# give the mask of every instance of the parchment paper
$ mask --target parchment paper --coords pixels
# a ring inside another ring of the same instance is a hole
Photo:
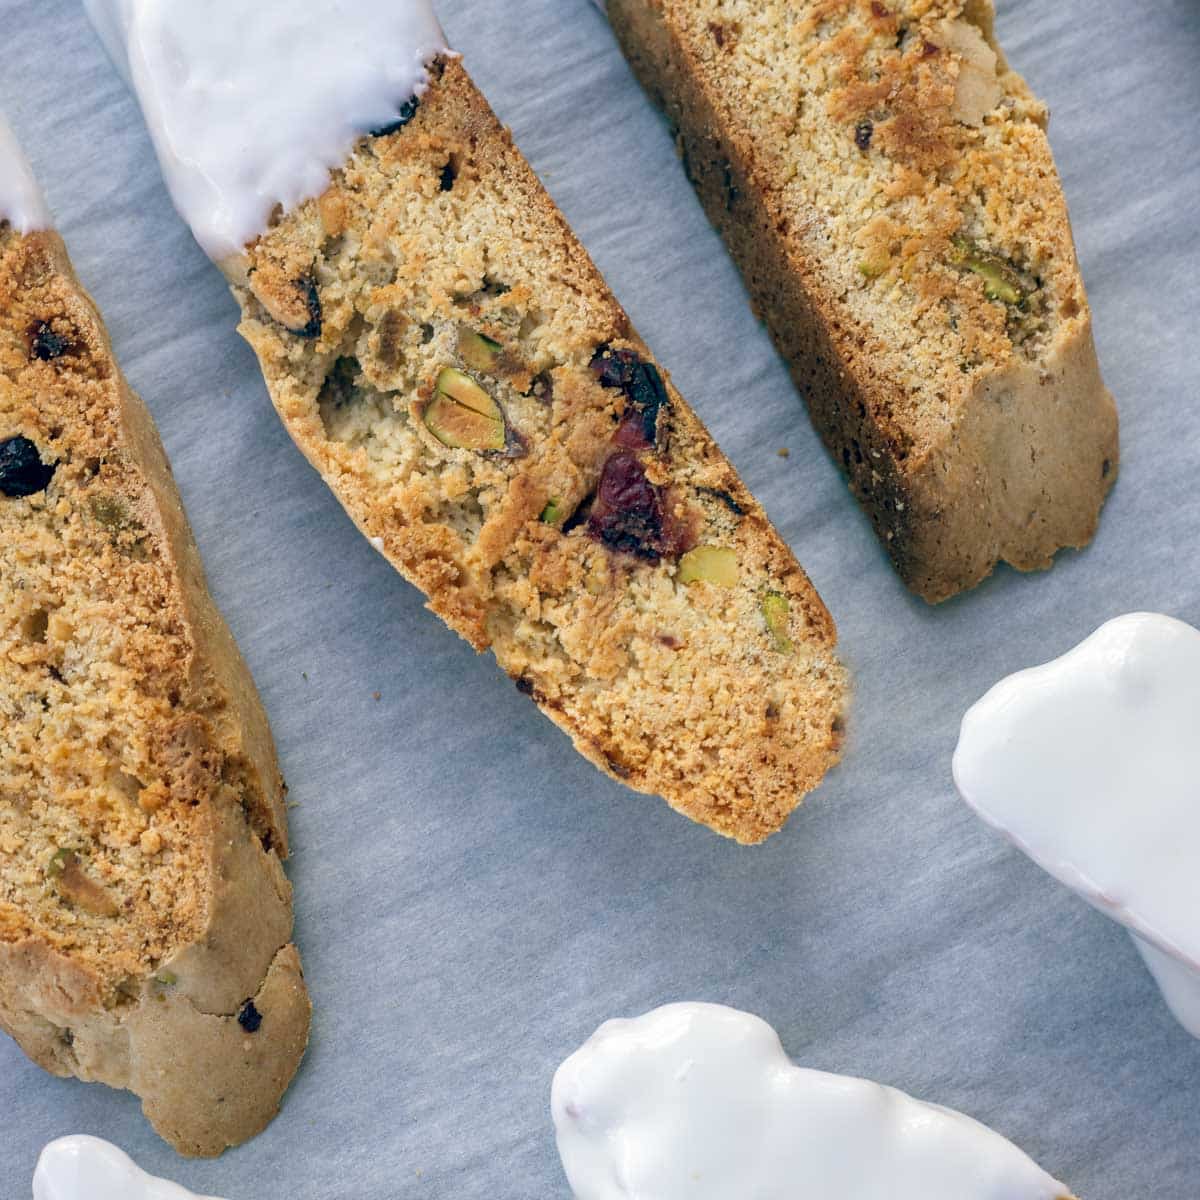
[[[782,834],[760,849],[741,849],[599,776],[490,663],[450,635],[360,536],[284,434],[235,325],[235,304],[170,207],[137,112],[73,0],[0,0],[0,98],[34,162],[83,279],[103,307],[126,372],[156,413],[220,604],[232,624],[269,708],[291,792],[298,938],[317,1010],[310,1052],[280,1117],[264,1136],[215,1163],[184,1163],[150,1132],[133,1097],[44,1075],[0,1037],[0,1197],[26,1197],[38,1150],[53,1136],[82,1131],[113,1139],[150,1169],[227,1200],[566,1197],[547,1108],[552,1071],[602,1020],[682,998],[727,1002],[764,1015],[803,1064],[870,1076],[973,1114],[1009,1135],[1088,1200],[1195,1200],[1200,1194],[1200,1046],[1171,1019],[1126,935],[988,832],[954,796],[948,765],[962,711],[1002,674],[1061,653],[1115,613],[1151,607],[1200,624],[1200,397],[1196,377],[1200,259],[1200,7],[1195,0],[1001,0],[1000,31],[1011,58],[1053,107],[1052,137],[1069,196],[1106,376],[1123,409],[1124,467],[1094,546],[1029,579],[1004,569],[976,592],[934,611],[905,592],[810,428],[802,406],[680,170],[666,126],[633,81],[602,17],[586,0],[442,0],[448,33],[649,341],[790,541],[835,615],[858,691],[844,764]]]

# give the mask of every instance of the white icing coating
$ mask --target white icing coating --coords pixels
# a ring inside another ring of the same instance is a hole
[[[118,1148],[100,1139],[84,1136],[70,1136],[53,1142],[46,1147],[39,1159],[33,1183],[33,1200],[219,1200],[214,1197],[200,1197],[176,1184],[148,1175]]]
[[[6,220],[19,232],[23,234],[50,227],[52,223],[38,184],[13,132],[4,117],[0,114],[0,220]]]
[[[954,761],[955,782],[967,803],[1050,873],[1129,929],[1174,1012],[1189,1030],[1200,1037],[1200,632],[1183,622],[1158,614],[1136,613],[1112,620],[1062,658],[1004,679],[965,715]]]
[[[871,1082],[799,1068],[790,1063],[773,1029],[757,1017],[716,1005],[689,1003],[666,1006],[635,1020],[610,1021],[560,1067],[553,1083],[552,1108],[564,1168],[577,1200],[896,1200],[1057,1200],[1068,1192],[1009,1141],[970,1118]]]
[[[234,256],[266,229],[277,204],[286,211],[326,190],[329,170],[342,164],[359,136],[396,121],[401,106],[428,86],[427,66],[447,45],[429,0],[258,0],[250,5],[237,0],[83,0],[94,25],[138,97],[174,201],[205,250],[217,261]]]
[[[1136,934],[1132,934],[1134,943],[1155,979],[1169,1008],[1185,1029],[1195,1037],[1200,1038],[1200,972],[1191,968],[1172,955],[1167,954]]]

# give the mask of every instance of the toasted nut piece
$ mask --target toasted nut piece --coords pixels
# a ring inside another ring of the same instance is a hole
[[[771,635],[777,651],[782,654],[791,654],[794,650],[794,646],[789,636],[790,603],[784,594],[770,591],[763,599],[761,609],[768,631]]]
[[[453,368],[444,368],[439,375],[434,398],[425,411],[424,422],[432,434],[441,442],[449,447],[479,451],[504,451],[508,440],[504,418],[500,408],[484,389],[469,376]]]
[[[478,332],[462,327],[459,332],[458,351],[465,364],[472,369],[485,373],[493,373],[502,347],[500,343]]]
[[[46,873],[55,880],[58,891],[63,898],[95,916],[114,917],[120,912],[118,906],[106,890],[84,873],[76,853],[69,850],[59,850],[52,859]]]
[[[700,546],[684,554],[679,561],[678,580],[685,584],[703,581],[725,588],[736,587],[739,577],[738,563],[735,552],[727,547]]]
[[[284,267],[267,258],[258,263],[249,278],[249,288],[263,306],[270,317],[296,336],[310,340],[320,337],[323,327],[323,312],[317,281],[311,270],[293,278],[289,278]]]
[[[1017,271],[1005,260],[999,256],[981,249],[965,238],[955,237],[951,259],[954,265],[979,275],[984,282],[987,298],[1015,306],[1023,306],[1026,299],[1026,289]]]

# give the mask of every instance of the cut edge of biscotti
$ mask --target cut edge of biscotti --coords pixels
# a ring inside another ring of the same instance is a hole
[[[289,212],[227,269],[244,312],[241,330],[258,355],[274,403],[292,436],[375,547],[428,597],[431,609],[479,650],[492,649],[502,667],[595,765],[633,789],[662,796],[685,815],[741,842],[759,842],[775,831],[839,757],[847,693],[833,622],[794,557],[650,353],[458,59],[435,63],[433,83],[404,127],[361,140],[322,196]]]
[[[1120,462],[1116,407],[1099,374],[1088,307],[1060,182],[1045,134],[1046,111],[1007,63],[994,38],[991,0],[912,5],[894,0],[868,6],[764,5],[611,0],[607,13],[635,72],[675,125],[686,171],[748,280],[755,305],[789,364],[817,427],[905,582],[928,601],[940,602],[980,583],[1002,560],[1023,571],[1047,568],[1058,550],[1088,544]]]
[[[201,563],[152,418],[122,378],[99,313],[75,277],[60,236],[50,230],[20,234],[0,221],[0,436],[0,555],[4,560],[1,682],[7,693],[6,737],[0,772],[0,1024],[41,1068],[133,1091],[157,1132],[184,1155],[213,1156],[258,1134],[274,1117],[307,1045],[311,1008],[292,934],[291,891],[280,861],[288,851],[284,794],[270,731],[252,679],[206,589]]]

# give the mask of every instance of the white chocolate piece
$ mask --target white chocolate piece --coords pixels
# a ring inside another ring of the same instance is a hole
[[[1139,613],[1113,619],[1062,658],[1004,679],[966,714],[954,760],[955,783],[967,803],[1051,874],[1129,929],[1173,1012],[1191,1033],[1200,1036],[1200,631],[1163,615]]]
[[[246,245],[266,231],[277,206],[285,212],[327,190],[330,170],[342,164],[361,135],[396,122],[401,106],[428,88],[428,64],[448,48],[429,0],[260,0],[249,6],[239,0],[83,0],[94,25],[139,100],[175,204],[210,257],[219,262],[238,257]]]
[[[577,1200],[832,1200],[1057,1200],[1068,1192],[1013,1144],[972,1119],[871,1082],[799,1068],[790,1062],[772,1028],[757,1017],[717,1005],[689,1003],[666,1006],[635,1020],[610,1021],[560,1067],[553,1083],[552,1108],[564,1168]]]
[[[17,232],[25,234],[50,227],[52,223],[38,184],[13,132],[4,117],[0,114],[0,221],[7,221]]]
[[[33,1182],[33,1200],[219,1200],[214,1197],[200,1197],[176,1184],[148,1175],[118,1148],[100,1139],[84,1136],[72,1136],[60,1139],[47,1146],[40,1157]]]

